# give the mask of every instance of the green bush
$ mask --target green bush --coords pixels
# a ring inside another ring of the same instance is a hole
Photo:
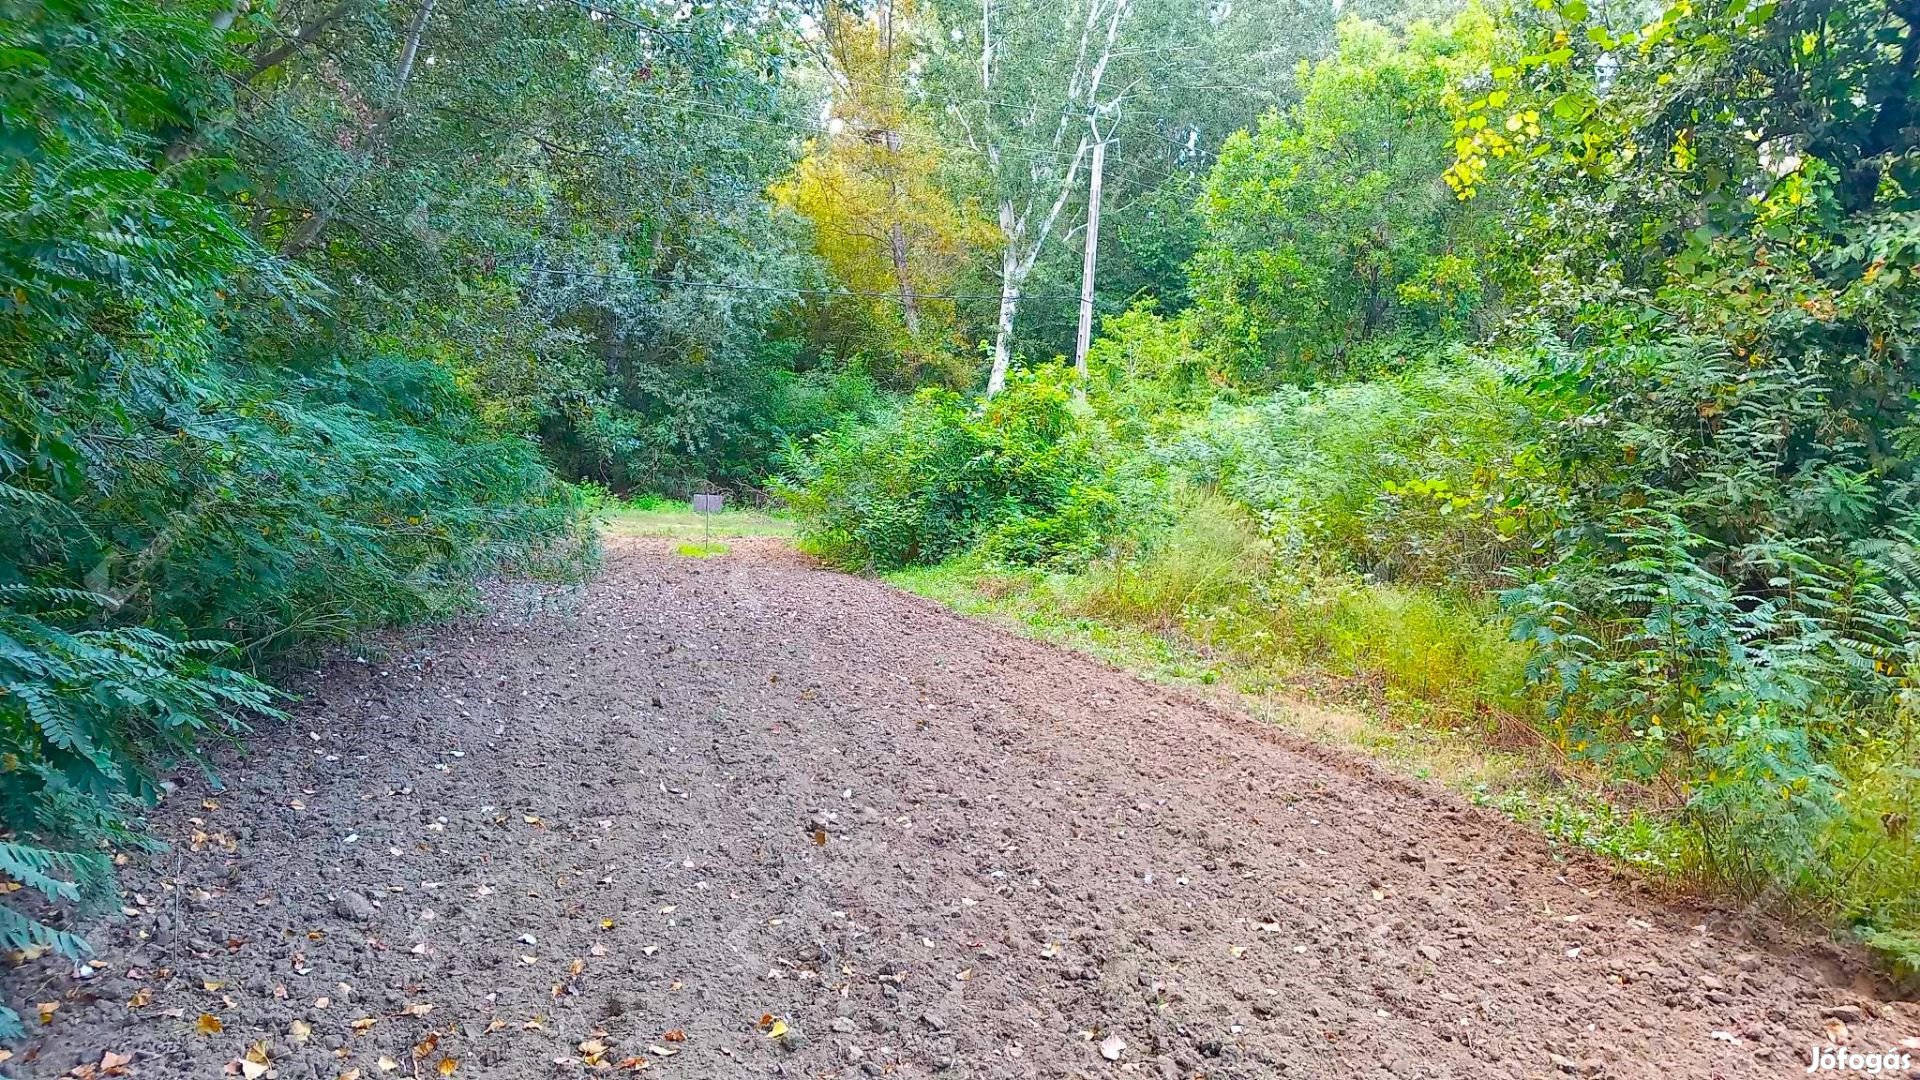
[[[1528,510],[1517,499],[1517,479],[1533,469],[1526,447],[1540,424],[1533,406],[1495,360],[1471,355],[1429,362],[1392,379],[1313,389],[1287,389],[1244,403],[1223,402],[1168,441],[1159,452],[1173,476],[1216,488],[1254,510],[1282,546],[1382,580],[1491,586],[1504,566],[1525,555],[1530,525]]]
[[[802,546],[833,564],[860,570],[889,570],[910,565],[928,565],[976,546],[1006,561],[1029,563],[1088,556],[1101,548],[1123,513],[1123,499],[1116,489],[1096,429],[1076,414],[1065,377],[1051,373],[1021,375],[1002,395],[978,405],[948,391],[928,389],[873,418],[823,434],[794,454],[792,479],[781,489],[800,523]]]
[[[111,894],[110,847],[143,842],[137,811],[155,796],[159,771],[194,759],[201,738],[238,734],[250,716],[273,715],[276,694],[246,671],[293,647],[455,610],[473,596],[476,578],[505,571],[569,575],[582,567],[589,539],[577,495],[550,475],[530,442],[489,429],[440,363],[393,349],[296,362],[284,346],[310,328],[325,291],[236,228],[227,211],[228,163],[168,156],[223,97],[222,49],[210,6],[79,0],[68,5],[9,5],[1,22],[0,165],[0,348],[0,623],[0,872],[53,904],[97,904]],[[36,921],[26,909],[0,907],[0,948],[83,949],[81,939]],[[0,1007],[0,1038],[18,1019]]]

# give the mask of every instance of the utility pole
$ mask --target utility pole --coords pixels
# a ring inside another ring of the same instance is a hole
[[[1076,374],[1075,397],[1084,401],[1089,373],[1088,362],[1093,316],[1094,288],[1105,152],[1108,139],[1100,135],[1096,119],[1090,119],[1094,127],[1095,140],[1092,147],[1089,200],[1084,251],[1079,320],[1074,365]]]

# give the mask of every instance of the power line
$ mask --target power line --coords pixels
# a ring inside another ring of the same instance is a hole
[[[615,274],[546,267],[521,267],[526,273],[650,284],[658,288],[692,288],[838,298],[901,299],[898,291],[881,291],[757,285],[726,282],[652,278],[637,272],[630,274]],[[1000,293],[930,293],[915,291],[917,299],[1000,301]],[[1057,294],[1026,294],[1016,290],[1015,295],[1018,300],[1056,301],[1078,303],[1079,295]]]

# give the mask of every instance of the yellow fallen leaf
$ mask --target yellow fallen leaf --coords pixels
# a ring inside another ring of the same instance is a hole
[[[311,1036],[312,1030],[312,1025],[303,1020],[294,1019],[289,1026],[289,1034],[296,1044],[303,1044],[308,1041]]]
[[[608,918],[600,920],[599,926],[603,930],[610,930],[614,928],[616,924],[614,919]]]
[[[141,987],[134,992],[127,1004],[129,1008],[140,1008],[150,1004],[152,997],[152,990],[148,987]]]
[[[458,1059],[451,1057],[444,1057],[437,1065],[435,1070],[441,1077],[450,1076],[458,1069]]]
[[[223,989],[226,984],[222,981],[207,979],[203,979],[203,988],[210,993],[217,992]]]
[[[373,1017],[364,1017],[351,1021],[350,1026],[356,1033],[364,1033],[373,1027],[377,1022],[377,1018]]]
[[[36,1008],[40,1023],[44,1025],[51,1025],[54,1015],[60,1007],[60,1003],[55,1001],[37,1003]]]
[[[195,1025],[196,1032],[203,1036],[210,1036],[221,1033],[224,1029],[224,1025],[218,1017],[208,1013],[202,1013],[197,1019]]]
[[[789,1030],[788,1024],[782,1019],[775,1019],[768,1029],[768,1037],[777,1039],[785,1035]]]
[[[244,1060],[262,1064],[270,1063],[265,1040],[260,1040],[250,1045],[243,1056]]]

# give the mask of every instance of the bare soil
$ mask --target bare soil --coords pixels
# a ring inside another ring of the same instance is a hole
[[[1679,907],[1490,813],[1067,651],[1021,639],[874,582],[811,568],[775,542],[737,541],[727,557],[688,560],[658,541],[616,540],[604,572],[569,611],[535,614],[505,599],[485,618],[399,644],[379,662],[334,661],[312,678],[293,722],[259,732],[216,789],[190,775],[153,818],[171,850],[127,865],[125,908],[92,929],[99,956],[87,974],[44,958],[7,977],[9,1001],[59,1005],[0,1072],[47,1078],[107,1062],[140,1077],[565,1077],[636,1071],[667,1077],[1637,1077],[1804,1076],[1809,1045],[1836,1042],[1879,1052],[1920,1035],[1920,1009],[1889,1000],[1851,955],[1731,913]]]

